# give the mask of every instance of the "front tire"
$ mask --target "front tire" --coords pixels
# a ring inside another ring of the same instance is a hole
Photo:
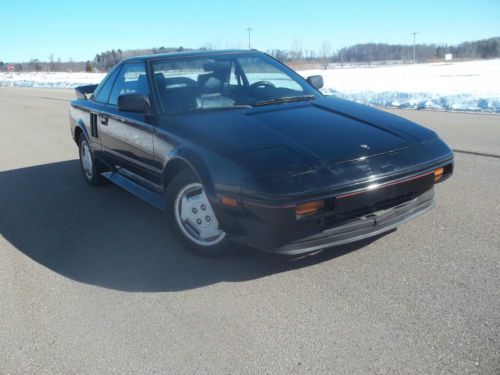
[[[92,154],[89,143],[84,134],[81,134],[78,141],[79,148],[80,164],[83,176],[87,183],[93,186],[99,186],[104,185],[107,181],[99,172],[96,166],[95,159]]]
[[[212,207],[205,193],[202,185],[194,173],[190,170],[184,170],[175,176],[169,184],[166,195],[166,199],[169,222],[179,240],[187,249],[196,254],[208,257],[215,257],[224,254],[229,248],[231,244],[226,235],[226,233],[219,228],[219,224]]]

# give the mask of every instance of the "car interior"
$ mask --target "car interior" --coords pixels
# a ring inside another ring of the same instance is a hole
[[[251,84],[240,66],[233,60],[218,60],[205,63],[202,71],[191,71],[188,78],[186,72],[180,72],[178,76],[173,75],[171,71],[158,71],[153,74],[159,98],[164,110],[167,114],[172,114],[190,111],[219,108],[230,108],[236,106],[252,106],[253,103],[278,97],[301,95],[305,92],[283,87],[278,87],[270,81],[257,81]]]

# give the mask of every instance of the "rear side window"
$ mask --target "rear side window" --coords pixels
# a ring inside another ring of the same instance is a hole
[[[113,105],[117,105],[118,97],[125,94],[136,94],[149,95],[149,91],[146,73],[144,63],[130,63],[123,66],[114,84],[109,100],[109,104]]]
[[[121,69],[115,69],[103,83],[102,86],[98,87],[96,90],[97,94],[94,99],[96,102],[103,103],[107,103],[115,80],[117,75],[120,70]]]

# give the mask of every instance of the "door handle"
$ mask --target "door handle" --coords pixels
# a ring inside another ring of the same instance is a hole
[[[98,116],[100,117],[100,123],[105,126],[109,125],[108,124],[108,117],[102,115]]]

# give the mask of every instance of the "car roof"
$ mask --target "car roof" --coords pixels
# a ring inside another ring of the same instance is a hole
[[[175,52],[159,54],[146,55],[130,57],[123,60],[122,63],[131,62],[140,62],[149,60],[154,59],[171,58],[186,57],[208,57],[217,55],[230,54],[247,54],[262,53],[256,50],[248,50],[231,49],[227,50],[199,50],[189,51]]]

